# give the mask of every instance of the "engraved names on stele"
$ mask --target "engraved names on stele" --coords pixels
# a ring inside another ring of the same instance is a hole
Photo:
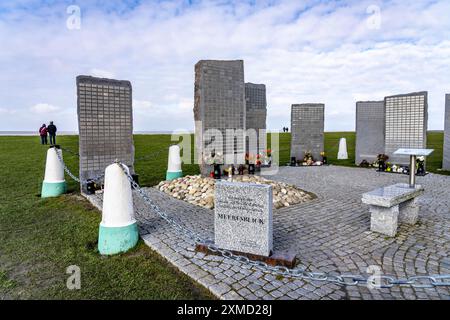
[[[264,185],[244,183],[236,183],[221,181],[216,184],[215,191],[215,245],[220,248],[245,253],[269,257],[273,248],[272,189],[271,185]]]

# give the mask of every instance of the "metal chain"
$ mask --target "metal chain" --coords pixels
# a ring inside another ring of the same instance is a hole
[[[450,287],[450,275],[430,275],[414,276],[404,279],[397,279],[391,276],[384,275],[369,277],[365,277],[361,275],[349,274],[344,274],[340,275],[322,272],[315,272],[307,271],[305,267],[289,268],[282,266],[272,266],[262,261],[252,260],[245,256],[236,254],[228,250],[222,249],[214,245],[213,241],[205,238],[181,224],[161,210],[134,180],[122,163],[116,162],[120,166],[130,182],[131,185],[156,214],[167,222],[180,233],[186,236],[195,244],[201,244],[206,245],[211,252],[219,254],[223,257],[228,259],[247,264],[251,267],[269,273],[286,277],[312,281],[336,283],[342,285],[351,286],[364,285],[366,286],[370,284],[377,288],[390,288],[396,285],[403,286],[410,286],[415,288]],[[57,153],[58,157],[64,167],[65,172],[76,181],[81,182],[66,166],[58,150]],[[100,196],[96,195],[99,200],[103,201]],[[103,178],[104,173],[97,178]]]
[[[128,172],[123,164],[118,163],[130,182],[132,187],[152,209],[159,216],[167,222],[178,231],[188,237],[195,244],[201,244],[206,245],[211,252],[219,254],[225,258],[250,265],[250,266],[262,271],[286,277],[294,278],[313,281],[330,282],[349,286],[366,285],[370,284],[378,288],[390,288],[396,285],[406,285],[418,288],[427,288],[441,286],[450,286],[450,275],[435,275],[413,276],[406,279],[397,279],[393,277],[384,275],[369,277],[365,277],[361,275],[349,274],[344,274],[340,275],[321,272],[313,272],[307,271],[305,267],[289,268],[282,266],[272,266],[262,261],[252,260],[245,256],[236,254],[228,250],[217,248],[212,241],[204,238],[202,236],[179,223],[162,211],[144,191],[139,186]]]
[[[80,156],[79,153],[76,152],[64,147],[60,147],[61,151],[62,149],[63,151],[68,153],[72,155],[79,156]]]
[[[63,166],[65,172],[74,180],[84,185],[91,182],[97,182],[103,179],[104,175],[104,173],[98,175],[92,178],[86,180],[82,180],[78,177],[73,174],[66,165],[60,153],[56,147],[55,149],[56,153],[59,160]]]

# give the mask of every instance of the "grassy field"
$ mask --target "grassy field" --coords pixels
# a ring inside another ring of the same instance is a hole
[[[203,299],[212,298],[208,292],[194,284],[188,277],[178,272],[141,242],[135,249],[128,253],[111,257],[103,257],[98,254],[96,247],[98,225],[101,219],[100,213],[79,195],[79,186],[67,176],[68,194],[58,198],[42,199],[39,196],[44,173],[45,157],[47,148],[39,144],[39,137],[0,137],[0,175],[1,179],[0,212],[0,298],[45,299]],[[165,177],[167,158],[166,150],[171,143],[169,135],[136,135],[134,139],[136,152],[136,171],[139,175],[141,185],[155,185]],[[349,166],[354,166],[354,151],[355,135],[352,131],[325,134],[325,147],[330,163]],[[435,171],[441,166],[443,133],[432,132],[428,135],[429,147],[436,149],[428,161],[428,170]],[[68,290],[65,284],[67,279],[66,268],[71,265],[78,265],[81,269],[81,290]],[[280,164],[289,162],[289,148],[290,134],[280,134]],[[346,136],[350,160],[336,161],[339,139]],[[70,150],[78,151],[78,136],[63,136],[58,138],[58,143]],[[74,173],[78,172],[78,158],[65,152],[65,162]],[[183,165],[184,174],[198,173],[198,167],[194,165]],[[160,150],[164,151],[157,157],[146,160],[139,159]]]
[[[355,166],[355,150],[356,136],[355,132],[327,132],[325,135],[325,149],[328,159],[331,164],[345,166]],[[450,172],[441,171],[439,170],[442,166],[443,150],[443,131],[430,131],[427,136],[427,147],[435,150],[427,159],[427,170],[431,172],[442,174],[450,174]],[[282,133],[279,138],[280,144],[280,163],[283,164],[290,162],[290,133]],[[346,138],[349,160],[337,160],[337,155],[339,147],[339,141],[342,137]],[[270,145],[270,134],[267,141]]]
[[[47,148],[40,145],[36,137],[0,137],[0,175],[1,179],[0,212],[0,299],[151,299],[207,299],[212,298],[207,291],[193,283],[190,278],[180,273],[141,241],[137,247],[128,253],[111,257],[103,257],[98,254],[96,246],[98,227],[101,217],[98,211],[80,196],[78,185],[67,176],[69,193],[59,198],[43,199],[39,197],[41,183],[43,179],[45,158]],[[81,290],[67,290],[66,285],[67,277],[66,268],[71,265],[78,265],[81,269]],[[151,165],[138,167],[144,180],[151,183],[163,172],[157,167],[166,165],[164,159],[158,159]],[[137,136],[136,143],[138,156],[148,146],[167,146],[161,137],[146,137]],[[72,150],[77,150],[78,137],[73,136],[58,137],[58,143]],[[70,168],[77,172],[77,158],[65,153],[65,160]]]

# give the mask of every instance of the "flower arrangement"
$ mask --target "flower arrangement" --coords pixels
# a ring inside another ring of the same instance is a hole
[[[359,165],[361,167],[365,168],[369,168],[371,165],[367,160],[363,159]]]
[[[222,164],[223,164],[224,160],[223,155],[220,153],[211,152],[210,155],[204,157],[204,162],[209,165]]]
[[[322,163],[320,163],[325,165],[328,164],[327,160],[327,156],[325,152],[326,151],[322,151],[320,154],[322,158]]]
[[[255,155],[254,155],[250,153],[246,153],[245,156],[245,160],[247,164],[254,164],[255,162],[255,157],[256,159]]]
[[[257,159],[259,160],[260,164],[267,166],[269,165],[270,167],[272,160],[272,153],[271,149],[268,149],[258,154]]]
[[[417,169],[417,175],[424,175],[426,174],[425,169],[425,158],[424,156],[420,156],[416,159]]]
[[[385,154],[378,154],[377,158],[379,162],[380,161],[386,162],[389,158],[389,156]]]
[[[387,166],[387,161],[389,158],[390,157],[385,154],[378,154],[377,159],[376,166],[378,166],[378,170],[381,171],[387,171],[388,165]]]
[[[303,163],[301,164],[308,166],[310,166],[314,164],[315,162],[311,151],[306,151],[303,159]]]

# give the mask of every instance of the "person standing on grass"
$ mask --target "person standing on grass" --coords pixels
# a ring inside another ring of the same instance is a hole
[[[40,127],[39,132],[41,139],[41,144],[43,145],[45,144],[46,146],[48,142],[47,141],[47,128],[45,124],[44,124]]]
[[[56,135],[57,129],[55,125],[54,126],[53,121],[50,121],[50,123],[47,128],[48,134],[49,132],[50,139],[50,143],[51,145],[55,145],[56,143]]]

